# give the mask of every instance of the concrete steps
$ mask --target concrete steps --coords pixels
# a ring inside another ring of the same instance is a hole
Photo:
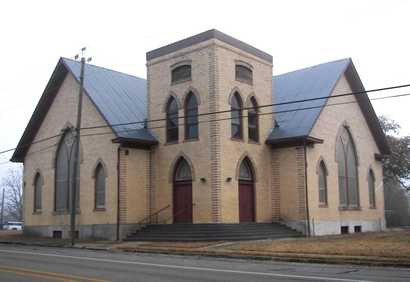
[[[239,224],[166,224],[150,225],[127,236],[126,241],[218,241],[241,240],[252,240],[274,238],[300,237],[302,234],[291,229],[283,225],[276,223],[243,223]]]

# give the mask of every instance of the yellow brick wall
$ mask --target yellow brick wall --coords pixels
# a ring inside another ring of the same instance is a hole
[[[149,164],[149,150],[132,149],[130,148],[121,150],[126,154],[124,161],[126,162],[126,187],[124,203],[126,206],[126,210],[127,218],[122,222],[131,224],[136,223],[144,219],[148,214],[148,193],[149,180],[148,176]]]
[[[117,145],[110,142],[114,138],[113,134],[94,136],[89,136],[81,138],[82,153],[80,203],[80,213],[77,217],[77,224],[112,224],[116,222],[117,192]],[[57,146],[52,146],[59,142],[59,137],[49,141],[31,145],[24,161],[24,218],[26,226],[55,225],[65,225],[69,223],[69,215],[55,215],[54,210],[54,162]],[[61,133],[62,129],[68,124],[75,125],[76,121],[78,90],[79,86],[71,74],[68,74],[57,94],[34,140],[37,140]],[[107,171],[106,188],[106,211],[94,211],[94,181],[93,174],[98,160],[102,160]],[[84,95],[82,127],[105,124],[104,120],[97,111],[88,97]],[[42,210],[40,214],[33,214],[33,179],[37,171],[40,171],[44,179],[44,184],[42,194]],[[89,130],[85,133],[110,132],[109,127],[96,130]]]
[[[160,215],[160,222],[172,223],[172,176],[176,160],[183,155],[193,167],[193,223],[223,222],[228,223],[239,223],[238,194],[238,170],[240,161],[246,156],[251,160],[255,171],[255,216],[257,222],[270,222],[274,220],[303,223],[306,217],[304,147],[296,147],[272,149],[264,143],[273,125],[271,115],[260,115],[259,120],[259,143],[248,142],[247,118],[243,119],[244,139],[240,141],[231,139],[230,120],[216,121],[211,120],[229,118],[230,113],[213,116],[200,116],[199,121],[199,140],[184,140],[184,120],[180,118],[179,143],[165,144],[165,121],[149,123],[148,127],[160,142],[152,151],[133,148],[121,148],[119,153],[120,163],[120,222],[125,225],[135,224],[148,215],[166,206],[171,206]],[[324,143],[307,148],[307,180],[310,216],[313,222],[336,222],[340,224],[347,220],[367,220],[384,224],[384,208],[381,164],[374,160],[374,154],[379,152],[357,103],[324,108],[312,132],[313,137],[324,139]],[[148,94],[148,119],[165,119],[165,106],[170,95],[174,95],[181,105],[179,115],[184,116],[183,103],[188,92],[193,91],[197,96],[199,103],[199,113],[230,110],[229,99],[233,91],[238,91],[246,108],[251,95],[255,96],[259,105],[272,104],[272,64],[224,43],[213,39],[152,60],[147,62]],[[115,224],[117,220],[117,173],[118,145],[112,143],[113,134],[86,137],[82,138],[82,149],[80,211],[77,224]],[[55,215],[54,210],[54,161],[56,146],[49,147],[59,141],[55,139],[31,146],[24,162],[24,216],[26,226],[55,225],[68,225],[69,215]],[[337,131],[344,121],[349,125],[358,151],[361,211],[338,211],[337,171],[334,149]],[[78,84],[69,73],[62,85],[34,140],[57,134],[68,124],[75,125],[78,90]],[[93,172],[98,160],[102,160],[107,170],[106,211],[94,212],[94,185]],[[319,208],[318,199],[316,165],[319,158],[324,158],[329,172],[328,181],[329,207]],[[192,63],[192,81],[171,85],[171,66],[186,59]],[[33,182],[36,171],[41,171],[44,180],[43,195],[43,208],[41,214],[33,214]],[[85,95],[82,127],[105,123],[89,99]],[[253,66],[253,85],[235,81],[235,60],[243,61]],[[376,175],[376,209],[370,209],[368,204],[367,173],[371,166]],[[333,93],[342,93],[352,91],[346,79],[342,76]],[[332,99],[328,103],[351,100],[352,96],[339,99]],[[261,114],[268,113],[275,109],[269,107],[260,109]],[[108,128],[86,132],[108,132]]]
[[[172,195],[173,187],[172,183],[173,165],[180,156],[184,156],[193,164],[194,176],[192,191],[193,197],[193,219],[195,223],[212,221],[211,208],[211,191],[210,152],[209,123],[205,122],[210,118],[206,116],[199,118],[199,140],[192,141],[184,140],[184,134],[183,119],[180,119],[179,134],[179,144],[166,144],[165,133],[165,128],[154,128],[165,126],[165,121],[150,123],[148,127],[153,127],[152,132],[158,139],[160,144],[155,149],[152,155],[153,174],[151,211],[154,212],[170,204],[171,207],[159,215],[161,220],[172,224]],[[180,103],[179,117],[184,115],[183,104],[187,93],[192,89],[199,97],[198,113],[209,112],[209,98],[210,68],[209,61],[213,54],[212,44],[208,41],[150,61],[147,64],[149,119],[162,119],[166,117],[165,106],[172,92]],[[171,85],[171,65],[186,60],[192,60],[192,81]],[[201,182],[199,178],[205,178],[205,183]]]
[[[203,116],[199,118],[199,140],[184,142],[183,118],[179,130],[179,144],[165,144],[165,128],[156,129],[155,126],[164,126],[165,122],[154,123],[150,125],[154,134],[159,140],[160,144],[153,154],[154,180],[151,190],[154,195],[153,210],[158,210],[172,203],[172,177],[173,165],[179,156],[187,157],[192,164],[195,177],[193,183],[193,219],[195,223],[208,222],[239,222],[237,170],[238,163],[244,156],[248,156],[254,164],[256,172],[256,220],[263,222],[270,221],[272,217],[271,168],[271,161],[268,147],[263,144],[272,125],[272,116],[260,116],[260,140],[259,144],[248,143],[247,120],[244,118],[244,141],[232,141],[230,135],[230,120],[208,122],[213,119],[221,119],[230,117],[230,113],[212,116]],[[234,88],[238,90],[245,104],[253,93],[259,104],[272,104],[272,65],[240,50],[217,40],[209,40],[204,42],[152,60],[147,63],[147,71],[149,95],[149,119],[165,118],[165,105],[171,93],[176,96],[181,105],[180,116],[184,116],[183,105],[185,97],[189,90],[193,89],[200,97],[199,113],[211,112],[230,109],[229,97]],[[192,61],[192,80],[171,86],[171,66],[182,61]],[[235,80],[235,60],[245,61],[253,66],[254,84],[250,85]],[[161,214],[163,219],[172,218],[172,208]],[[231,178],[232,182],[227,182],[226,178]],[[204,177],[205,183],[199,180]]]
[[[221,213],[223,222],[239,222],[238,183],[238,172],[239,162],[246,156],[250,158],[256,172],[255,195],[255,218],[257,222],[270,222],[272,219],[272,211],[271,162],[270,149],[264,143],[273,125],[272,119],[272,115],[261,115],[259,118],[259,143],[255,144],[249,140],[248,135],[247,111],[243,111],[243,141],[231,140],[231,120],[220,121],[220,139],[221,144],[220,148],[221,170],[221,200],[222,208]],[[238,91],[242,99],[244,107],[250,106],[249,102],[249,98],[254,95],[259,105],[266,105],[272,103],[272,65],[268,62],[262,60],[224,43],[219,43],[217,48],[218,68],[218,72],[219,110],[230,110],[229,98],[234,91]],[[235,80],[235,60],[243,61],[253,66],[253,85],[241,82]],[[273,111],[271,107],[259,109],[261,114]],[[219,115],[219,118],[230,118],[230,113]],[[228,177],[232,178],[232,182],[225,182]]]
[[[311,135],[324,140],[324,144],[317,144],[312,148],[308,148],[308,182],[310,215],[314,222],[321,221],[335,221],[341,223],[351,221],[373,221],[376,226],[379,221],[382,228],[384,224],[384,202],[382,168],[381,162],[375,160],[374,154],[379,152],[374,139],[369,129],[366,121],[357,103],[343,104],[345,105],[328,106],[324,108],[312,131]],[[335,144],[338,132],[344,122],[348,125],[355,144],[358,156],[358,171],[360,204],[361,210],[357,211],[339,211],[338,172],[335,156]],[[328,184],[328,208],[323,208],[319,207],[318,200],[318,191],[317,164],[320,158],[323,158],[327,167],[329,174],[327,178]],[[369,208],[369,198],[367,177],[369,168],[373,169],[376,179],[376,209]],[[345,76],[342,76],[335,88],[332,95],[351,92],[352,90]],[[356,101],[353,96],[347,96],[338,98],[328,99],[327,104]]]

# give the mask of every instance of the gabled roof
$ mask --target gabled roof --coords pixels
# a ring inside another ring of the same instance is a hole
[[[354,92],[365,91],[364,87],[359,77],[351,59],[347,58],[318,65],[275,76],[273,80],[273,100],[275,104],[284,102],[330,96],[336,84],[344,73],[351,87]],[[328,99],[317,100],[285,105],[279,105],[273,110],[276,112],[295,110],[276,114],[276,119],[279,126],[272,129],[272,130],[266,141],[267,144],[278,145],[295,141],[320,142],[321,140],[310,135],[313,128],[321,112]],[[384,134],[381,128],[376,115],[367,95],[364,93],[355,96],[379,149],[382,154],[389,154],[389,148]],[[303,110],[296,110],[303,108],[308,108],[313,106],[313,109]]]
[[[115,141],[122,142],[126,144],[147,146],[159,143],[148,129],[144,128],[144,124],[138,123],[128,125],[114,126],[118,124],[142,121],[147,118],[147,95],[146,80],[130,75],[92,65],[87,64],[85,70],[85,81],[84,88],[85,92],[103,118],[111,128],[116,137]],[[275,76],[273,80],[273,99],[274,103],[306,99],[325,96],[330,96],[337,82],[344,73],[353,91],[364,91],[364,88],[351,59],[343,59]],[[274,112],[311,107],[318,107],[314,109],[294,111],[275,115],[280,126],[273,129],[265,143],[273,145],[289,145],[307,142],[322,142],[310,134],[327,100],[323,99],[308,102],[277,106]],[[79,81],[80,71],[80,63],[66,58],[61,58],[58,63],[22,136],[11,160],[15,162],[22,162],[29,148],[28,144],[32,143],[57,93],[67,74],[71,73],[77,81]],[[373,108],[366,94],[355,96],[381,153],[387,155],[390,151],[386,139]]]
[[[147,118],[146,107],[147,99],[146,80],[141,78],[93,65],[87,64],[85,70],[84,92],[90,99],[103,118],[111,128],[117,139],[136,142],[146,145],[152,145],[158,142],[149,131],[145,129],[143,123],[118,126],[111,126],[116,124],[127,123],[138,121],[142,121]],[[61,58],[58,63],[28,124],[11,159],[13,162],[22,162],[29,148],[28,144],[32,142],[56,95],[67,74],[71,73],[78,82],[80,75],[80,62],[64,58]]]

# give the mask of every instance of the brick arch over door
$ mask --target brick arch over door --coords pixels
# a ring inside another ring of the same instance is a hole
[[[239,222],[255,222],[255,210],[256,212],[255,203],[255,178],[253,165],[248,157],[246,157],[239,163],[238,186],[238,202],[239,218]]]
[[[239,159],[239,160],[236,166],[235,177],[236,180],[239,180],[240,169],[242,162],[246,159],[250,162],[252,171],[253,179],[254,183],[258,181],[258,174],[257,167],[253,164],[255,164],[255,162],[252,157],[251,157],[247,151],[245,151]]]
[[[173,211],[173,223],[192,223],[193,219],[192,212],[193,205],[192,194],[192,172],[191,167],[187,160],[183,157],[180,157],[176,162],[173,171],[173,197],[172,201]]]
[[[178,161],[182,158],[189,164],[191,172],[191,180],[194,181],[195,181],[195,169],[191,160],[185,153],[181,151],[178,154],[174,159],[171,164],[169,171],[168,178],[169,183],[173,183],[174,179],[175,168],[176,168]]]

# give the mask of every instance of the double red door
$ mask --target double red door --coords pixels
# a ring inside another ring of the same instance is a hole
[[[174,223],[192,223],[192,182],[174,182],[173,197],[173,215]]]
[[[254,193],[254,186],[252,182],[239,181],[239,186],[239,221],[242,222],[252,222],[255,220]]]

